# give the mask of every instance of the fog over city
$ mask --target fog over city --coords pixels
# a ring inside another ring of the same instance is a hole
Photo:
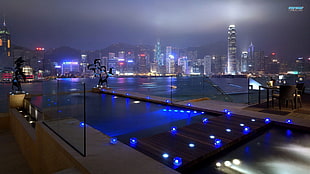
[[[61,46],[66,46],[86,50],[92,50],[101,49],[113,43],[122,42],[132,44],[145,44],[154,45],[159,38],[163,45],[169,45],[183,48],[193,46],[227,44],[227,29],[230,24],[236,25],[238,51],[246,50],[252,41],[256,48],[266,53],[277,52],[279,56],[289,59],[294,59],[298,57],[308,57],[310,48],[310,29],[309,16],[310,0],[304,0],[179,0],[100,0],[49,0],[45,1],[39,0],[0,0],[1,4],[0,11],[5,17],[5,22],[11,33],[12,44],[33,48],[38,47],[53,48]],[[288,6],[304,5],[304,12],[288,12]],[[221,54],[227,52],[226,47]]]

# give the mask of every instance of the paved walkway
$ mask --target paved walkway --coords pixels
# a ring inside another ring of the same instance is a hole
[[[1,174],[31,174],[32,172],[23,156],[22,155],[17,144],[13,135],[9,130],[0,130],[0,168]]]

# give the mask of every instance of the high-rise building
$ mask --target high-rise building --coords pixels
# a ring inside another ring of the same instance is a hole
[[[236,54],[237,50],[236,39],[236,29],[235,25],[230,25],[228,28],[228,52],[227,57],[228,59],[227,64],[228,62],[227,70],[227,74],[236,74],[237,72],[237,63]]]
[[[175,73],[174,70],[174,65],[175,63],[174,58],[175,58],[172,52],[172,48],[171,46],[167,46],[166,49],[166,73],[170,73],[169,74]]]
[[[265,61],[267,65],[266,70],[265,72],[271,74],[275,74],[279,73],[280,69],[280,62],[278,61],[277,54],[273,52],[273,53],[270,54]]]
[[[30,60],[29,64],[33,70],[37,72],[37,71],[42,70],[44,71],[44,59],[45,49],[40,47],[39,49],[39,47],[34,50],[34,55]]]
[[[211,64],[212,56],[208,55],[206,55],[205,57],[204,55],[203,63],[204,71],[204,75],[211,75],[212,74],[211,67],[212,62]]]
[[[87,70],[87,55],[85,54],[81,54],[81,59],[80,63],[82,71],[82,75],[85,75]]]
[[[71,77],[75,75],[78,75],[80,71],[80,69],[79,62],[75,61],[71,61],[73,62],[63,62],[62,65],[62,74],[66,76],[67,77]]]
[[[6,25],[5,18],[3,24],[3,25],[0,30],[0,60],[1,64],[0,67],[4,68],[7,67],[11,67],[13,66],[13,62],[11,48],[11,36],[9,31]]]
[[[125,59],[125,51],[119,51],[118,54],[118,59]]]
[[[257,72],[262,72],[266,69],[264,67],[266,63],[264,57],[265,59],[264,51],[255,51],[254,54],[254,71]]]
[[[302,57],[298,57],[300,58],[297,58],[295,62],[296,64],[296,70],[301,73],[305,71],[305,66],[306,62],[304,58]]]
[[[247,66],[248,66],[247,69],[248,72],[253,72],[255,68],[255,64],[256,62],[254,56],[255,48],[252,42],[251,43],[248,48],[248,59],[247,63],[248,61]]]
[[[162,59],[161,54],[161,45],[159,40],[158,40],[155,46],[155,61],[158,65],[159,66],[163,66],[164,64],[164,59]]]
[[[109,51],[108,56],[107,68],[111,68],[115,69],[117,66],[118,59],[115,57],[115,53],[111,52],[110,53]]]
[[[139,68],[137,69],[139,69],[139,73],[145,74],[149,72],[149,64],[148,55],[146,53],[142,53],[138,55],[139,64]]]
[[[188,66],[188,59],[185,55],[184,57],[180,57],[178,60],[178,66],[181,67],[181,73],[184,74],[189,74],[190,72]]]
[[[241,55],[241,72],[247,72],[248,70],[248,52],[247,51],[243,51]]]

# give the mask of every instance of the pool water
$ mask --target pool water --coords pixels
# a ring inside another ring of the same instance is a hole
[[[201,122],[203,118],[210,118],[214,116],[209,113],[208,114],[198,111],[181,108],[146,102],[128,98],[120,97],[114,95],[91,93],[86,93],[85,101],[86,123],[91,126],[109,136],[117,138],[126,143],[128,142],[129,138],[133,136],[139,138],[153,135],[162,132],[169,131],[172,126],[182,127],[197,122]],[[60,118],[58,117],[54,119],[62,119],[68,117],[73,117],[83,122],[83,110],[80,108],[83,107],[83,100],[84,96],[80,93],[75,94],[68,94],[56,96],[37,96],[32,99],[32,103],[47,112],[54,110],[55,115],[62,113],[64,117]]]
[[[286,174],[297,173],[301,174],[305,173],[309,173],[310,167],[310,135],[296,130],[292,130],[284,128],[276,127],[267,131],[263,134],[238,148],[229,152],[223,156],[210,162],[200,165],[198,169],[190,172],[194,174],[211,173],[237,173],[260,174]]]
[[[167,106],[126,98],[119,97],[111,95],[101,94],[88,94],[92,96],[95,95],[96,100],[91,100],[91,103],[86,105],[91,107],[87,109],[87,120],[88,124],[106,134],[110,136],[118,136],[122,135],[124,138],[124,135],[133,136],[148,136],[156,133],[160,131],[168,131],[171,126],[182,126],[190,124],[196,121],[201,121],[203,117],[208,117],[204,114],[196,111],[174,107]]]

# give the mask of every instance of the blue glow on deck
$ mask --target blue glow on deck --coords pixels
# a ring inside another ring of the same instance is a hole
[[[113,137],[110,139],[110,143],[113,144],[117,144],[118,141],[117,138]]]
[[[214,142],[215,147],[218,148],[222,146],[222,140],[220,139],[215,139]]]
[[[175,157],[173,160],[173,164],[176,166],[174,167],[178,167],[182,165],[182,158],[178,157]]]
[[[251,131],[250,127],[246,126],[243,128],[243,133],[246,134],[247,134]]]
[[[271,122],[271,119],[269,118],[265,118],[265,123],[267,124]]]
[[[208,123],[208,118],[203,118],[202,123],[203,121],[203,125],[204,124]]]
[[[294,122],[290,119],[288,119],[287,118],[286,123],[291,124]]]
[[[137,142],[138,142],[137,138],[133,137],[132,138],[131,137],[129,141],[131,146],[136,146]]]

